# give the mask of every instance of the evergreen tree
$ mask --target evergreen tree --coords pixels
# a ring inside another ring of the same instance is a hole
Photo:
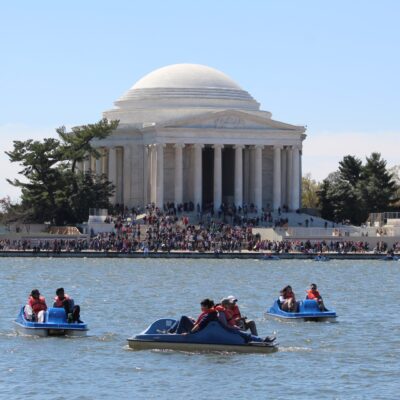
[[[372,153],[370,157],[367,157],[365,166],[362,168],[361,180],[358,186],[359,196],[364,201],[364,206],[369,213],[387,211],[393,203],[397,200],[396,195],[397,187],[392,174],[388,172],[386,165],[386,161],[382,159],[380,153]]]
[[[46,139],[42,141],[14,141],[14,149],[6,153],[12,162],[18,162],[24,167],[19,173],[25,177],[26,183],[19,180],[8,181],[13,185],[21,188],[22,196],[21,208],[25,216],[33,222],[40,222],[49,221],[56,224],[81,222],[87,220],[89,208],[109,208],[109,198],[112,194],[114,189],[112,184],[105,177],[101,177],[76,171],[76,162],[84,160],[89,154],[99,158],[99,153],[90,145],[93,139],[101,140],[108,136],[118,125],[118,121],[109,122],[103,119],[96,124],[87,125],[72,129],[72,132],[66,132],[65,128],[56,129],[62,141],[56,139]]]
[[[339,171],[341,179],[348,182],[354,189],[360,179],[362,168],[362,161],[354,156],[349,155],[344,157],[342,161],[339,162]]]

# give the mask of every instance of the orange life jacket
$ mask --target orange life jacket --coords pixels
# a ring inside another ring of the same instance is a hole
[[[310,289],[307,292],[307,299],[311,299],[311,300],[315,299],[316,300],[321,297],[318,290],[314,290]]]
[[[64,298],[62,301],[57,295],[54,299],[54,307],[62,308],[64,305],[64,301],[66,300],[70,300],[70,298],[68,294],[64,294]]]
[[[37,314],[41,311],[46,311],[47,309],[47,307],[45,299],[43,296],[40,296],[39,299],[35,299],[34,297],[30,296],[28,301],[28,305],[31,306],[32,309],[35,314]]]

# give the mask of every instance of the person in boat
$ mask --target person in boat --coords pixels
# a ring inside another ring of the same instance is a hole
[[[25,318],[30,321],[43,323],[45,318],[45,311],[47,310],[47,306],[46,302],[45,297],[41,295],[38,289],[33,289],[28,299],[28,301],[24,309]]]
[[[80,316],[80,306],[74,304],[74,300],[67,294],[65,293],[64,288],[58,288],[56,291],[56,296],[54,299],[53,307],[60,308],[64,308],[65,310],[68,322],[76,322],[81,323]]]
[[[252,320],[248,320],[245,316],[243,317],[237,304],[238,300],[235,296],[231,295],[226,298],[226,299],[231,300],[233,304],[232,308],[233,316],[233,320],[236,326],[238,326],[241,330],[245,331],[250,330],[251,334],[255,336],[258,336],[258,334],[255,322]]]
[[[234,317],[234,310],[236,304],[233,299],[229,298],[224,298],[215,308],[218,313],[218,319],[224,328],[238,334],[245,339],[246,342],[273,342],[276,338],[267,336],[264,340],[256,335],[242,331],[236,324]]]
[[[290,285],[286,285],[280,292],[279,303],[280,301],[280,306],[283,311],[290,312],[296,312],[297,310],[297,304],[296,300],[295,295]]]
[[[315,300],[318,304],[319,307],[321,311],[326,311],[326,309],[324,305],[323,300],[318,290],[317,291],[317,286],[315,283],[311,283],[313,284],[310,284],[310,289],[308,290],[307,291],[306,299],[313,300]]]
[[[218,320],[218,315],[213,300],[207,298],[202,300],[200,304],[201,308],[201,313],[197,319],[195,320],[186,316],[182,316],[179,321],[176,327],[172,327],[169,331],[169,333],[174,333],[186,335],[189,334],[194,333],[203,329],[212,321]]]

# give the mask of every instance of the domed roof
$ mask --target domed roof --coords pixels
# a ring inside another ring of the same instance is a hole
[[[157,88],[214,88],[238,90],[243,90],[233,80],[223,73],[213,68],[207,66],[195,64],[175,64],[173,65],[165,66],[150,73],[138,81],[131,89],[132,90],[138,89]]]
[[[118,119],[122,123],[138,123],[150,121],[159,122],[186,116],[193,116],[209,111],[217,111],[230,109],[243,110],[254,112],[260,112],[260,105],[248,92],[244,90],[230,78],[222,72],[208,66],[193,64],[175,64],[158,69],[143,77],[114,103],[114,108],[103,113],[104,117],[111,119]]]

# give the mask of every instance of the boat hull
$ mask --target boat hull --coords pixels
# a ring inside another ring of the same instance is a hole
[[[277,345],[270,342],[264,342],[260,337],[251,337],[252,342],[247,342],[248,337],[240,334],[225,327],[217,321],[212,321],[204,328],[194,333],[186,334],[169,332],[175,332],[174,327],[177,327],[178,321],[172,319],[164,318],[154,322],[143,332],[131,338],[127,339],[129,347],[134,350],[174,350],[192,352],[225,352],[248,353],[262,353],[266,354],[278,351]]]
[[[279,301],[277,299],[273,305],[270,309],[266,311],[266,316],[277,319],[287,321],[291,320],[310,321],[319,322],[335,321],[337,317],[336,312],[332,310],[321,311],[318,306],[317,302],[314,300],[305,300],[298,302],[298,312],[289,312],[283,311],[280,307]]]
[[[247,353],[257,353],[268,354],[278,352],[278,347],[276,346],[243,345],[233,345],[211,344],[189,343],[165,342],[160,342],[132,339],[128,339],[128,344],[131,349],[136,350],[170,350],[190,352],[224,352]]]
[[[14,322],[17,332],[24,335],[31,336],[47,337],[48,336],[70,336],[77,337],[86,336],[88,329],[86,324],[82,322],[76,323],[68,323],[66,317],[64,308],[50,308],[46,311],[45,318],[45,322],[34,322],[26,320],[24,313],[24,307],[22,307],[18,316]]]

